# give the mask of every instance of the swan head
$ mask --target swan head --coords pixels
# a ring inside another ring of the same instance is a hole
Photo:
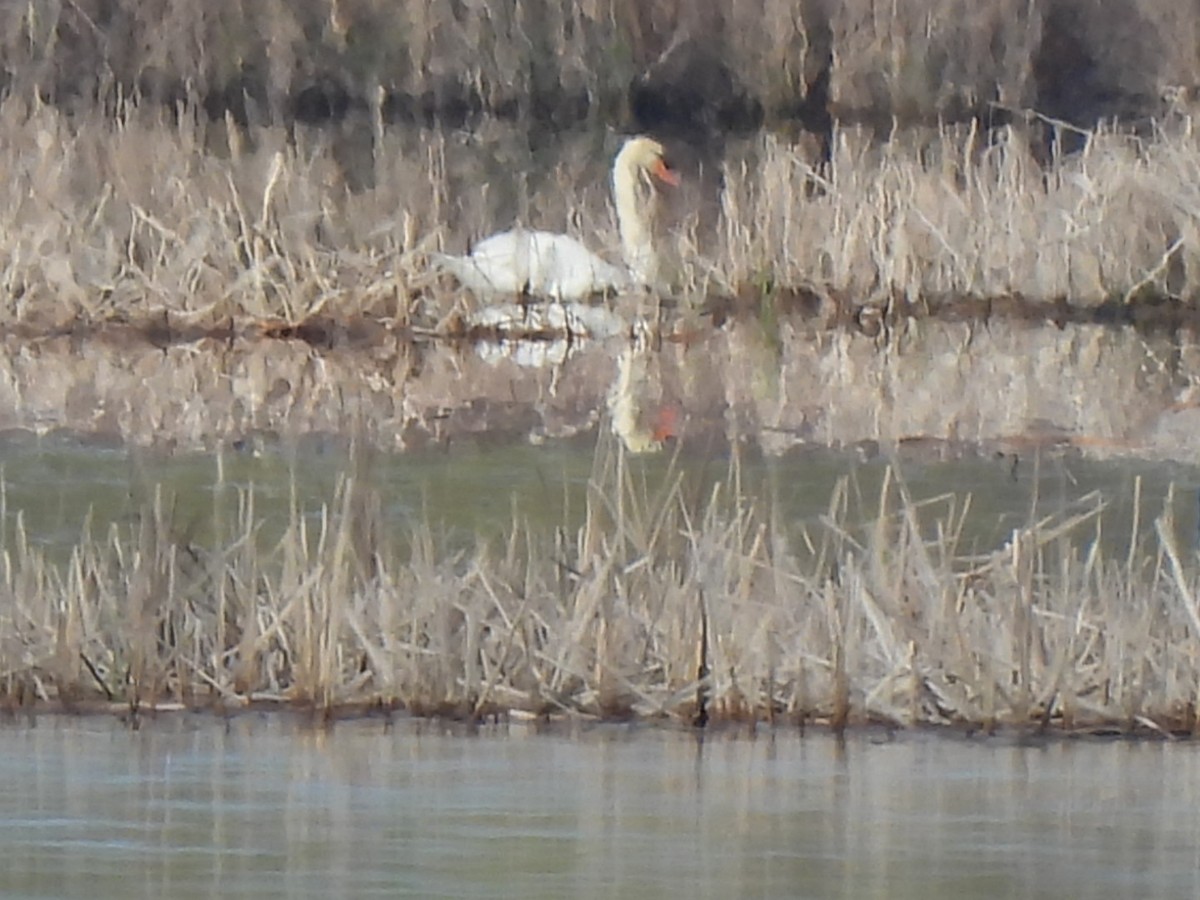
[[[666,163],[664,146],[654,139],[644,136],[635,136],[627,140],[618,154],[614,167],[615,171],[623,171],[631,173],[644,172],[669,185],[678,186],[680,182],[679,174]]]

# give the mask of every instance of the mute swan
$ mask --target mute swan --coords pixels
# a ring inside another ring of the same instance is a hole
[[[612,265],[588,250],[583,244],[567,235],[543,231],[512,230],[494,235],[480,242],[468,256],[434,255],[434,265],[454,275],[466,287],[479,294],[532,294],[562,301],[580,300],[596,292],[653,284],[657,276],[657,255],[653,246],[652,219],[654,196],[650,175],[669,185],[679,185],[679,175],[665,163],[662,144],[646,136],[628,138],[615,159],[612,172],[612,189],[625,263],[624,267]]]

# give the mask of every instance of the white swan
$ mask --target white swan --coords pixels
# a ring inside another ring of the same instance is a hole
[[[610,264],[567,235],[543,231],[513,230],[494,235],[477,244],[468,256],[432,255],[435,266],[454,275],[461,284],[478,294],[530,294],[564,301],[581,300],[594,293],[654,284],[657,278],[657,255],[653,243],[652,226],[654,194],[650,176],[670,185],[679,185],[679,175],[665,163],[663,146],[651,138],[640,136],[628,139],[616,157],[612,172],[612,187],[625,263],[624,268]]]

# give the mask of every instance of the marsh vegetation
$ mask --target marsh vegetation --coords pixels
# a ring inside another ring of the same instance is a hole
[[[1197,294],[1198,151],[1189,86],[1200,80],[1186,36],[1200,26],[1185,15],[1152,15],[1139,3],[1016,5],[996,0],[965,16],[953,5],[885,12],[855,4],[765,4],[746,0],[719,14],[698,3],[630,4],[613,0],[577,7],[527,0],[477,16],[439,0],[397,8],[373,1],[251,5],[230,0],[201,9],[177,3],[74,3],[8,8],[0,54],[7,76],[0,112],[0,169],[6,180],[0,248],[5,320],[53,323],[175,314],[202,319],[369,315],[443,328],[462,300],[431,285],[429,251],[461,252],[476,239],[513,223],[588,236],[589,245],[615,258],[616,240],[603,172],[619,140],[605,129],[667,131],[688,182],[669,209],[669,279],[675,295],[700,308],[713,294],[765,302],[780,290],[801,289],[838,306],[922,307],[976,297],[1125,305],[1148,299],[1190,302]],[[770,132],[734,126],[770,122]]]
[[[11,371],[6,423],[41,433],[67,420],[146,444],[183,422],[180,440],[217,445],[290,425],[397,448],[458,433],[445,420],[537,407],[537,440],[593,429],[610,366],[562,402],[560,371],[524,382],[446,355],[437,362],[460,386],[444,399],[395,391],[425,363],[414,340],[463,339],[481,301],[438,278],[428,261],[514,223],[580,236],[611,259],[618,245],[604,174],[621,131],[664,129],[686,183],[665,202],[664,295],[641,299],[663,361],[721,329],[743,380],[713,383],[715,365],[678,365],[695,397],[722,399],[716,430],[736,449],[751,409],[768,453],[800,445],[921,440],[975,445],[1065,426],[1065,444],[1136,450],[1165,415],[1195,410],[1194,346],[1188,333],[1112,351],[1134,368],[1116,371],[1106,337],[1085,329],[1038,352],[990,332],[990,310],[1030,303],[1061,326],[1080,310],[1128,322],[1142,309],[1194,309],[1200,289],[1200,142],[1189,106],[1197,22],[1130,3],[984,4],[965,17],[956,3],[886,13],[864,4],[667,4],[516,2],[473,15],[443,2],[228,3],[79,3],[8,6],[0,48],[7,76],[0,104],[0,321]],[[674,475],[653,483],[602,439],[581,526],[543,534],[514,519],[508,540],[447,545],[428,523],[389,535],[367,472],[353,467],[317,519],[291,511],[277,540],[263,541],[252,490],[213,512],[220,540],[202,547],[184,537],[166,492],[146,502],[134,528],[82,532],[68,564],[49,559],[19,526],[5,534],[0,587],[0,685],[10,708],[115,706],[135,713],[169,704],[237,708],[256,702],[427,713],[848,723],[853,721],[1193,732],[1200,620],[1193,561],[1165,512],[1155,541],[1104,552],[1099,500],[1029,518],[1001,548],[960,546],[964,496],[930,507],[911,496],[898,472],[874,498],[841,484],[819,529],[798,527],[740,489],[736,462],[723,486],[696,496]],[[1003,377],[928,387],[933,362],[959,362],[978,339]],[[785,388],[864,376],[870,401],[799,402]],[[981,399],[1020,362],[1029,403],[988,418]],[[927,359],[913,317],[976,310],[934,337],[958,349]],[[95,371],[69,386],[46,349],[60,342]],[[801,363],[795,343],[817,334],[839,369]],[[1078,399],[1090,389],[1101,405],[1127,399],[1139,415],[1118,423]],[[155,359],[104,340],[128,325]],[[272,341],[288,347],[240,367],[240,350]],[[135,403],[130,383],[153,383],[169,401]],[[1089,364],[1065,390],[1060,352]],[[223,405],[215,414],[198,389],[215,373]],[[1191,420],[1177,415],[1174,450],[1189,447]]]
[[[471,300],[435,278],[427,262],[432,251],[460,252],[481,236],[517,223],[579,235],[612,260],[619,257],[604,172],[617,141],[593,131],[564,134],[536,152],[519,138],[519,128],[498,121],[471,134],[378,127],[359,160],[339,160],[339,138],[328,130],[263,126],[246,130],[190,112],[174,122],[131,106],[115,119],[96,112],[73,114],[11,96],[0,102],[0,171],[6,176],[0,256],[6,260],[0,302],[7,328],[19,323],[45,328],[118,320],[166,323],[167,329],[271,319],[294,323],[323,314],[345,322],[364,315],[397,326],[446,331]],[[685,187],[669,195],[661,241],[665,278],[679,310],[702,310],[716,297],[732,297],[758,312],[799,289],[811,308],[833,321],[839,309],[903,307],[907,313],[953,309],[960,301],[1016,297],[1035,302],[1127,309],[1145,300],[1189,304],[1197,293],[1200,141],[1187,118],[1175,118],[1141,138],[1107,127],[1090,134],[1085,148],[1043,167],[1032,155],[1027,132],[1014,126],[988,132],[969,125],[909,132],[883,145],[861,128],[835,129],[831,162],[817,168],[802,150],[770,134],[726,144],[722,158],[684,168]],[[350,189],[346,173],[369,180],[370,188]]]
[[[197,540],[194,519],[179,520],[166,491],[150,494],[133,523],[83,531],[66,558],[30,540],[19,519],[4,535],[0,656],[5,705],[13,712],[49,708],[122,710],[134,716],[182,706],[231,712],[255,705],[299,707],[327,716],[373,710],[481,718],[658,719],[689,723],[744,721],[842,726],[863,722],[993,729],[1008,727],[1191,733],[1195,724],[1199,616],[1189,540],[1174,519],[1178,505],[1171,496],[1155,509],[1135,495],[1128,543],[1116,548],[1101,539],[1106,519],[1100,495],[1085,495],[1044,515],[1037,505],[1000,547],[963,536],[971,501],[958,494],[916,499],[895,469],[870,494],[852,477],[838,483],[820,519],[795,522],[778,512],[767,493],[745,489],[739,464],[707,489],[675,464],[649,473],[610,440],[599,449],[575,525],[533,529],[516,512],[505,535],[471,539],[445,533],[426,517],[400,531],[384,514],[368,461],[346,471],[334,496],[316,511],[294,501],[266,535],[252,488],[217,487],[206,541]]]

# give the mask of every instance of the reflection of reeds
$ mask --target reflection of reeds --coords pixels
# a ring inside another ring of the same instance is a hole
[[[894,472],[875,501],[863,501],[849,481],[840,484],[819,527],[794,528],[742,493],[736,463],[725,481],[702,494],[674,467],[656,484],[608,438],[596,458],[583,525],[575,535],[537,535],[515,520],[507,539],[452,548],[425,525],[401,542],[388,535],[367,466],[345,475],[333,501],[315,518],[294,510],[280,541],[263,546],[251,494],[218,487],[219,540],[208,550],[191,543],[173,520],[170,504],[157,493],[132,530],[84,536],[66,563],[51,562],[29,541],[19,520],[5,538],[0,584],[0,685],[9,708],[62,704],[72,709],[119,704],[136,712],[177,704],[235,709],[251,703],[296,705],[328,712],[379,706],[469,718],[497,714],[829,723],[838,728],[859,722],[1191,731],[1195,725],[1198,634],[1195,577],[1167,518],[1159,522],[1158,547],[1107,560],[1099,548],[1100,504],[1091,496],[1056,515],[1029,519],[1002,549],[970,556],[957,543],[968,509],[959,497],[917,502]]]
[[[294,321],[316,314],[345,318],[365,314],[429,328],[457,320],[462,292],[438,289],[425,261],[429,249],[464,250],[472,240],[513,222],[576,233],[599,252],[618,259],[605,173],[616,141],[589,132],[563,136],[550,149],[533,153],[516,126],[494,123],[469,142],[435,132],[380,128],[350,135],[313,129],[249,128],[183,115],[175,123],[132,109],[114,122],[96,113],[66,114],[11,98],[0,104],[0,169],[10,187],[0,202],[0,254],[5,260],[0,309],[8,320],[61,324],[172,314],[172,327],[244,316]],[[771,135],[729,148],[720,179],[696,180],[668,199],[664,256],[676,291],[696,296],[770,291],[798,285],[872,306],[954,296],[1060,298],[1083,305],[1167,295],[1190,300],[1200,294],[1199,141],[1184,119],[1139,140],[1103,128],[1078,152],[1044,168],[1036,163],[1019,126],[988,133],[969,127],[909,131],[882,145],[855,129],[835,132],[831,164],[815,170],[801,152]],[[340,145],[363,140],[366,152],[355,155]]]

